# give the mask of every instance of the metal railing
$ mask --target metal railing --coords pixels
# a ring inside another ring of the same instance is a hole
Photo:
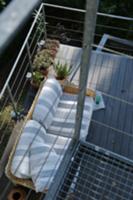
[[[86,12],[83,10],[77,9],[59,6],[48,4],[42,4],[37,12],[27,36],[18,55],[10,73],[0,93],[0,136],[1,158],[4,151],[4,149],[13,129],[15,124],[12,120],[13,114],[17,119],[21,119],[24,107],[24,100],[26,96],[28,89],[30,85],[29,80],[26,76],[29,71],[32,73],[32,64],[34,57],[35,53],[36,53],[39,41],[45,40],[47,34],[50,38],[56,38],[60,40],[64,43],[73,44],[72,40],[75,41],[78,47],[80,41],[80,47],[82,43],[83,29],[83,22],[75,19],[66,18],[61,18],[57,16],[51,15],[49,13],[45,8],[50,7],[57,9],[64,9],[68,11],[81,13],[83,14]],[[123,20],[132,22],[133,20],[132,18],[128,18],[119,16],[110,15],[102,13],[96,13],[101,17]],[[110,29],[115,29],[117,33],[120,27],[114,27],[104,25],[107,27],[105,28]],[[81,24],[80,30],[76,30],[73,26],[74,22],[77,28]],[[96,32],[95,31],[95,36],[100,38],[103,36]],[[38,24],[38,19],[40,15],[43,16]],[[44,26],[40,31],[40,27],[39,29],[41,22]],[[105,26],[97,23],[97,27],[102,27]],[[71,34],[76,32],[76,37]],[[80,35],[79,39],[78,39],[78,34]],[[128,31],[125,28],[124,31]]]
[[[47,7],[46,14],[46,21],[48,22],[47,27],[48,35],[51,37],[60,39],[63,43],[65,43],[76,46],[82,46],[83,33],[84,29],[84,20],[85,10],[78,9],[67,7],[50,4],[45,4],[46,9]],[[107,14],[98,12],[97,15],[97,21],[95,35],[95,41],[96,45],[101,39],[104,33],[105,34],[110,34],[113,36],[120,38],[124,37],[126,39],[133,39],[132,37],[133,29],[133,18]],[[65,13],[61,12],[59,15],[57,11],[66,11]],[[49,13],[49,8],[52,8],[52,12],[50,11]],[[109,46],[108,44],[108,48],[112,47],[111,43]],[[118,49],[123,47],[119,46],[118,45]],[[63,17],[62,15],[61,13],[63,13]],[[130,51],[132,52],[131,48]],[[68,15],[69,12],[69,17]]]
[[[32,72],[32,62],[37,49],[38,42],[46,37],[46,33],[50,37],[58,37],[63,43],[63,34],[58,34],[58,30],[57,33],[52,35],[50,30],[60,29],[62,27],[58,26],[57,26],[60,22],[66,34],[72,32],[76,33],[79,31],[74,29],[65,27],[65,23],[63,26],[63,22],[69,22],[70,26],[72,26],[73,22],[79,24],[83,24],[83,21],[79,21],[74,19],[66,18],[61,18],[57,16],[51,16],[45,8],[45,12],[44,10],[44,6],[46,8],[61,9],[69,11],[81,13],[85,14],[85,10],[77,9],[66,7],[49,4],[43,3],[40,7],[35,17],[31,27],[23,44],[10,73],[0,93],[0,108],[1,118],[3,117],[2,114],[3,114],[5,109],[9,109],[8,107],[10,104],[10,110],[14,110],[15,114],[15,115],[19,117],[21,109],[23,109],[24,104],[23,100],[26,92],[27,92],[28,82],[29,81],[26,77],[27,72],[30,71]],[[101,13],[97,13],[99,17],[100,16],[108,18],[117,19],[128,21],[133,21],[133,19],[120,16],[109,15],[107,14]],[[1,122],[0,129],[2,133],[0,137],[0,141],[2,145],[3,138],[5,137],[5,133],[9,126],[8,127],[8,123],[5,129],[4,123],[5,125],[5,119],[3,118]],[[38,24],[38,19],[41,14],[43,16],[41,20]],[[44,27],[41,31],[40,29],[40,24],[43,23]],[[54,18],[56,26],[52,24],[51,24]],[[73,37],[67,38],[71,40],[77,40]],[[83,30],[82,28],[78,33],[82,34]],[[95,33],[95,37],[99,34]],[[10,111],[8,114],[10,119]],[[45,20],[45,16],[46,18],[46,23]],[[69,40],[68,43],[69,45]]]
[[[4,150],[12,132],[16,123],[15,122],[16,120],[20,120],[22,119],[25,112],[27,112],[25,107],[25,102],[28,91],[30,87],[30,80],[27,76],[27,72],[31,72],[31,75],[33,70],[32,62],[38,46],[38,42],[43,39],[44,41],[46,36],[45,33],[46,29],[44,19],[45,21],[44,12],[44,8],[43,4],[42,4],[39,9],[35,16],[31,27],[26,38],[18,55],[10,73],[0,93],[0,150],[0,158],[2,158],[2,160],[1,164],[5,166],[4,151]],[[40,21],[38,21],[39,15],[43,16]],[[43,22],[43,26],[41,30],[39,28]]]

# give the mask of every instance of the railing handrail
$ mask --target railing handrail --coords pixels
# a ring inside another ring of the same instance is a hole
[[[73,11],[85,13],[86,11],[82,9],[75,8],[63,6],[52,4],[47,3],[43,3],[43,5],[56,8],[60,8],[61,9]],[[98,12],[97,11],[97,15],[102,16],[109,17],[110,18],[114,18],[122,20],[133,21],[133,18],[129,17],[126,17],[118,15],[109,14]]]
[[[33,22],[29,31],[23,44],[17,57],[10,73],[2,89],[0,93],[0,99],[1,99],[8,85],[15,70],[21,56],[24,50],[24,48],[25,48],[31,33],[37,21],[37,19],[43,7],[43,5],[42,3],[37,13]]]

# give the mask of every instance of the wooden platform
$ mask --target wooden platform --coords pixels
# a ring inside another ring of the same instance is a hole
[[[95,144],[117,153],[127,157],[133,160],[133,60],[123,57],[106,53],[93,52],[92,55],[88,81],[88,87],[95,88],[103,93],[104,101],[105,101],[106,109],[97,111],[94,112],[88,136],[88,141]],[[78,82],[79,73],[78,71],[74,79],[74,84]]]
[[[113,54],[104,53],[92,52],[91,63],[88,80],[88,87],[95,88],[103,93],[103,97],[105,102],[106,108],[105,110],[101,110],[93,112],[93,116],[88,135],[88,141],[92,143],[100,146],[117,153],[125,156],[133,160],[133,122],[132,124],[133,116],[133,70],[133,60],[119,56],[111,55]],[[80,64],[80,60],[82,52],[80,48],[70,47],[63,44],[58,55],[58,59],[67,59],[68,63],[73,64],[76,68]],[[0,179],[2,186],[0,192],[0,197],[1,197],[3,189],[8,183],[8,180],[3,177]],[[79,74],[79,70],[74,77],[73,83],[78,84]]]

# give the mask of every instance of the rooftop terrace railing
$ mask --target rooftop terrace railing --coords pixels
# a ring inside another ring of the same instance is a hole
[[[5,132],[9,127],[7,123],[6,129],[4,125],[6,120],[3,116],[6,109],[7,109],[7,115],[11,115],[8,109],[13,110],[15,113],[19,115],[19,111],[23,109],[24,104],[23,100],[28,86],[29,81],[26,77],[27,72],[32,72],[32,62],[37,49],[38,42],[42,39],[45,39],[47,34],[51,38],[53,37],[58,39],[65,43],[71,44],[71,41],[74,40],[76,41],[77,39],[71,35],[69,35],[70,32],[82,35],[83,33],[83,21],[62,17],[54,16],[54,9],[52,12],[53,15],[50,14],[49,8],[63,10],[67,10],[68,12],[85,13],[85,10],[77,9],[66,7],[49,4],[43,3],[40,7],[35,17],[31,27],[24,42],[20,51],[13,66],[3,87],[0,93],[1,105],[0,104],[1,114],[1,126],[0,128],[2,132],[1,136],[1,144],[3,144],[3,140],[5,137]],[[132,18],[130,18],[119,16],[110,15],[103,13],[97,13],[99,16],[107,18],[123,20],[132,22],[133,20]],[[77,26],[82,23],[81,30],[75,30],[74,27],[68,28],[69,24],[72,27],[74,22]],[[105,27],[108,28],[113,28],[117,29],[117,27]],[[82,36],[78,38],[80,38],[80,42],[82,42]],[[65,33],[63,35],[62,29]],[[61,24],[58,26],[59,22]],[[39,28],[41,24],[41,29]],[[97,33],[94,34],[97,36]],[[54,25],[52,24],[54,21]],[[68,24],[62,24],[67,23]]]
[[[83,14],[81,17],[83,20],[85,11],[83,10],[65,7],[48,4],[43,3],[40,7],[36,14],[31,27],[26,38],[18,55],[10,73],[9,74],[7,79],[0,93],[0,133],[1,131],[0,138],[0,157],[2,158],[5,148],[13,129],[14,129],[15,123],[12,119],[12,117],[17,117],[17,120],[21,120],[23,116],[25,103],[25,98],[30,87],[29,79],[27,76],[27,72],[31,72],[32,75],[33,68],[33,64],[32,66],[33,59],[38,47],[38,43],[42,40],[44,40],[47,36],[51,38],[55,38],[60,39],[62,43],[69,44],[74,44],[78,46],[82,46],[83,28],[84,22],[79,20],[73,19],[68,17],[62,17],[54,15],[54,11],[50,12],[49,8],[65,10],[69,12],[74,12]],[[103,13],[97,13],[99,17],[113,19],[118,20],[122,20],[127,21],[132,23],[133,19],[125,17],[119,16],[110,15]],[[133,31],[126,28],[114,27],[97,23],[97,27],[103,28],[103,27],[109,30],[114,30],[117,34],[119,29],[120,31],[132,33]],[[95,41],[96,45],[97,45],[102,36],[96,30],[95,35],[96,36]],[[74,27],[80,27],[78,29]],[[39,28],[41,24],[41,29]]]

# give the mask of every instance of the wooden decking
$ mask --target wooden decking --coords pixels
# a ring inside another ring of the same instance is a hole
[[[91,63],[89,72],[88,83],[88,87],[95,88],[103,93],[103,96],[105,103],[106,108],[104,110],[94,111],[89,131],[87,140],[92,143],[100,146],[124,156],[128,158],[133,159],[133,106],[133,60],[127,58],[106,53],[92,52]],[[58,59],[67,59],[68,63],[72,64],[76,67],[80,64],[81,52],[80,48],[71,47],[63,45],[62,46],[58,55]],[[0,180],[2,185],[0,192],[0,197],[1,197],[3,189],[8,183],[7,179],[3,176]],[[73,82],[78,84],[79,70],[74,77]]]
[[[127,157],[133,160],[133,77],[133,60],[128,58],[114,55],[106,53],[93,52],[92,55],[88,81],[88,87],[95,88],[103,93],[104,101],[105,101],[106,109],[104,110],[95,111],[93,114],[92,120],[88,135],[88,141],[95,144],[117,153]],[[74,82],[77,83],[78,79],[79,72],[78,71],[74,79]]]

